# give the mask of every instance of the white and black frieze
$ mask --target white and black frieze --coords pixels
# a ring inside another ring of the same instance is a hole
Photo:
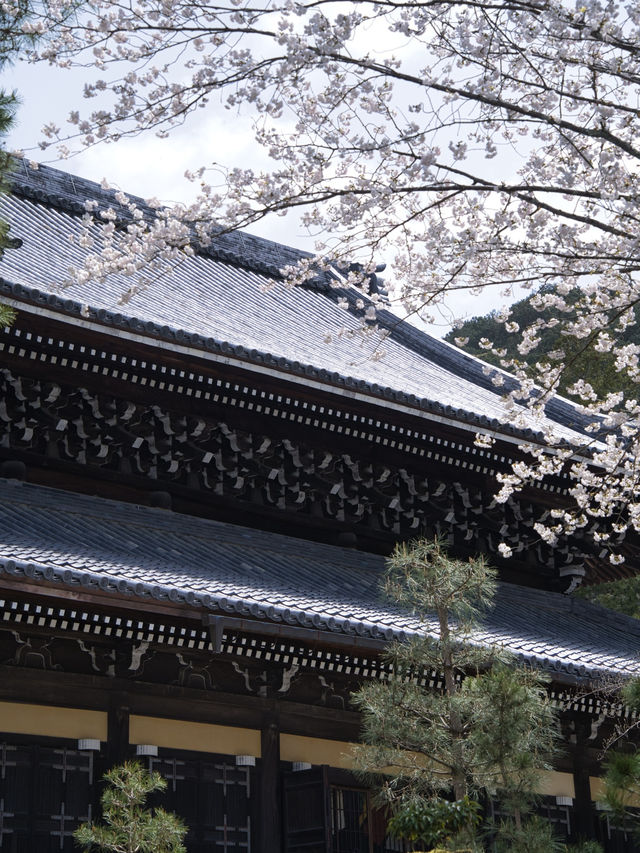
[[[161,688],[185,688],[191,696],[195,690],[203,695],[220,693],[269,699],[347,711],[355,710],[350,699],[364,679],[385,679],[389,665],[381,657],[325,652],[296,646],[283,661],[273,662],[281,650],[279,642],[261,641],[261,656],[247,657],[247,649],[255,651],[258,646],[244,643],[245,638],[231,635],[225,642],[226,653],[213,654],[209,651],[191,653],[144,642],[121,642],[115,646],[93,638],[32,633],[21,630],[0,630],[0,664],[10,668],[33,669],[55,673],[63,685],[65,674],[99,676],[108,691],[114,683],[129,682]],[[584,718],[589,742],[598,745],[608,738],[616,721],[626,718],[627,711],[621,702],[591,685],[569,689],[551,688],[551,695],[558,708],[568,713],[569,726],[576,713]],[[433,671],[425,671],[420,678],[426,689],[437,690],[442,688],[442,676]]]

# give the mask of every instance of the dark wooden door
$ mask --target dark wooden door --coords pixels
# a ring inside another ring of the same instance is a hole
[[[77,851],[72,835],[79,824],[92,818],[95,805],[93,753],[64,747],[53,748],[37,744],[0,743],[0,853],[68,853]]]
[[[283,811],[285,827],[284,840],[286,853],[332,853],[330,831],[329,797],[330,793],[327,776],[327,768],[323,767],[295,772],[284,773],[283,787],[284,805]]]

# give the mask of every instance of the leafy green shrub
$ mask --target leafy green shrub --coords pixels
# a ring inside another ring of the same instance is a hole
[[[479,824],[479,804],[467,797],[457,801],[449,801],[439,797],[435,797],[428,799],[412,800],[401,807],[388,823],[388,832],[395,837],[429,845],[437,844],[457,834],[465,828]]]

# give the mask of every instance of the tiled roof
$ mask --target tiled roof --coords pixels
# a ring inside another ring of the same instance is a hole
[[[0,200],[0,214],[11,222],[11,234],[24,242],[20,248],[8,250],[0,266],[0,295],[45,306],[55,311],[89,318],[99,324],[149,337],[150,341],[177,343],[300,376],[313,378],[331,386],[361,391],[393,404],[400,403],[438,416],[513,435],[532,436],[539,427],[531,422],[531,430],[517,428],[481,362],[403,322],[387,311],[379,312],[378,323],[391,333],[383,346],[385,354],[381,360],[372,360],[373,345],[354,333],[359,326],[354,303],[362,295],[353,290],[334,291],[323,279],[308,286],[290,289],[283,284],[278,271],[306,254],[273,242],[242,233],[221,235],[206,251],[180,263],[122,306],[117,302],[133,281],[114,275],[105,283],[91,282],[60,289],[67,279],[69,267],[80,265],[84,250],[70,242],[70,235],[79,236],[85,199],[97,199],[101,206],[116,206],[112,193],[91,182],[45,166],[33,171],[21,160],[14,178],[14,195]],[[568,402],[555,398],[546,410],[559,437],[580,426],[581,417]],[[347,310],[337,305],[338,295],[346,296],[352,309]]]
[[[425,629],[414,618],[382,601],[377,588],[384,562],[382,557],[216,522],[12,481],[0,480],[0,573],[150,600],[181,602],[219,614],[227,614],[330,631],[337,635],[384,638]],[[561,594],[501,584],[496,604],[475,639],[482,644],[502,644],[523,659],[554,674],[578,679],[595,677],[605,672],[640,673],[640,621]]]

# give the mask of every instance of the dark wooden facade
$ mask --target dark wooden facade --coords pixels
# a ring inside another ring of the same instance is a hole
[[[86,550],[63,554],[66,532],[43,529],[39,547],[11,542],[0,549],[0,852],[73,850],[71,832],[78,822],[97,814],[100,775],[110,766],[136,754],[169,780],[165,803],[190,825],[189,853],[217,850],[262,853],[389,853],[403,848],[385,836],[384,822],[351,769],[350,743],[358,740],[359,722],[349,698],[364,678],[381,677],[386,636],[340,610],[340,589],[333,617],[292,604],[285,617],[245,592],[209,594],[211,605],[179,585],[156,596],[148,579],[139,587],[113,563],[101,578],[91,559],[91,542],[109,499],[144,516],[165,510],[176,531],[181,517],[291,537],[292,552],[301,547],[296,539],[350,549],[350,560],[388,554],[395,542],[419,535],[444,535],[457,555],[486,553],[497,562],[503,579],[552,596],[581,582],[609,578],[612,572],[587,535],[553,549],[538,540],[532,526],[545,512],[566,500],[562,478],[501,504],[494,502],[495,475],[518,457],[518,436],[503,423],[485,425],[498,439],[489,451],[473,444],[478,423],[453,411],[429,411],[375,387],[366,393],[347,377],[270,363],[248,349],[196,347],[186,333],[166,332],[141,318],[135,328],[120,315],[82,306],[73,298],[15,285],[5,276],[4,297],[20,308],[16,325],[0,333],[0,471],[27,504],[41,493],[89,497],[69,525],[83,518]],[[547,783],[541,807],[568,839],[599,836],[610,852],[633,850],[624,832],[598,819],[595,806],[601,746],[623,711],[585,690],[593,660],[554,668],[552,691],[560,706],[567,751]],[[51,211],[70,209],[52,198],[35,198],[32,185],[20,197]],[[496,555],[500,540],[514,547],[514,559],[505,562]],[[538,651],[520,650],[538,661],[558,650]],[[437,687],[438,673],[425,673],[425,687]],[[243,588],[262,570],[251,563]],[[9,518],[12,486],[3,503]],[[121,530],[112,529],[116,551]],[[214,573],[220,557],[210,553]],[[60,554],[47,550],[48,537]]]

